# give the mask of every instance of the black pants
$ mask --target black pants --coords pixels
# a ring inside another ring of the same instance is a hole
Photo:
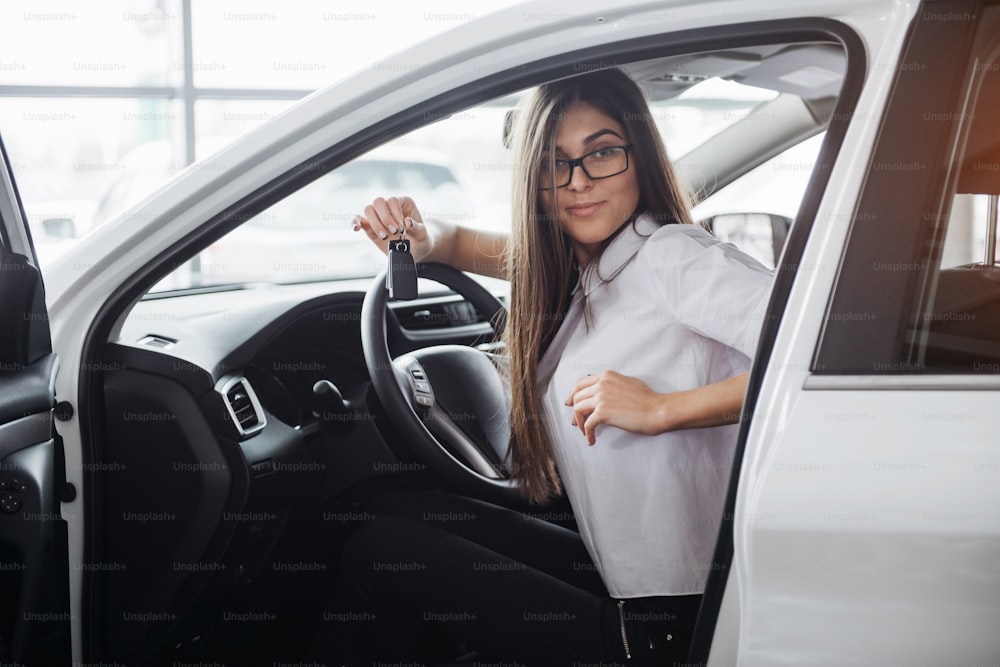
[[[413,625],[419,624],[425,637],[441,632],[477,654],[477,664],[510,664],[525,667],[581,664],[664,665],[685,661],[701,595],[638,598],[625,601],[623,608],[609,595],[577,532],[506,508],[458,496],[428,491],[405,491],[383,498],[372,509],[377,518],[360,527],[345,546],[338,595],[341,618],[354,620],[355,635],[377,644],[372,654],[364,649],[353,661],[363,664],[441,659],[404,654],[413,647]],[[622,634],[622,616],[631,657],[627,659]]]

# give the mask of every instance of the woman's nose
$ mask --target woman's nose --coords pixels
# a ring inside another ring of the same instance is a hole
[[[592,180],[585,172],[581,165],[576,165],[571,174],[570,183],[565,187],[574,191],[586,189],[592,185]]]

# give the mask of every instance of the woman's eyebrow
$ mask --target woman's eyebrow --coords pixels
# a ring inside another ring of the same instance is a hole
[[[583,145],[588,145],[602,136],[610,134],[624,141],[624,137],[623,137],[613,130],[609,128],[605,128],[589,135],[583,139]],[[556,154],[568,155],[561,147],[556,146]]]
[[[624,138],[616,132],[610,129],[606,128],[598,131],[586,137],[583,142],[584,144],[588,144],[594,141],[602,136],[606,134],[611,134],[620,139],[624,140]]]

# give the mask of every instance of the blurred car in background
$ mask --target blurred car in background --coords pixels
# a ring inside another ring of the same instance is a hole
[[[422,215],[467,224],[476,220],[476,207],[446,156],[427,149],[393,145],[374,150],[342,166],[325,178],[315,181],[257,215],[206,249],[190,263],[189,281],[186,285],[183,273],[171,275],[174,287],[253,282],[299,282],[312,280],[369,277],[375,275],[384,264],[384,256],[365,236],[352,231],[351,222],[375,197],[406,194],[418,202]]]
[[[92,200],[53,200],[51,201],[25,201],[25,208],[39,261],[44,266],[73,246],[76,240],[91,228],[99,204]]]
[[[260,281],[271,282],[285,274],[288,281],[366,277],[377,274],[385,258],[367,239],[351,231],[351,219],[376,197],[404,193],[418,201],[423,215],[470,225],[476,218],[476,205],[448,157],[432,149],[394,145],[374,150],[337,169],[335,173],[304,188],[249,221],[202,252],[158,284],[157,290]],[[138,145],[119,160],[123,167],[95,200],[68,200],[28,202],[24,205],[42,266],[72,247],[76,241],[97,226],[135,205],[182,170],[169,140],[157,140]],[[221,147],[229,140],[219,138],[204,144],[210,148]]]

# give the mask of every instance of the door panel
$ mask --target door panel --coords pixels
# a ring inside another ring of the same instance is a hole
[[[61,516],[56,498],[58,446],[54,437],[6,454],[0,461],[0,551],[3,561],[0,577],[3,605],[0,629],[7,643],[8,655],[15,664],[36,665],[68,664],[69,654],[68,573],[66,569],[66,525]],[[9,433],[20,430],[15,439],[39,428],[36,424],[45,422],[46,416],[36,414],[0,426],[5,451],[10,444]]]
[[[860,194],[828,192],[802,259],[816,274],[793,287],[751,424],[736,506],[735,571],[743,627],[739,641],[740,666],[995,664],[1000,648],[1000,474],[1000,366],[996,350],[1000,303],[996,301],[995,258],[954,267],[947,256],[971,257],[955,251],[988,244],[986,226],[961,203],[963,197],[995,198],[1000,192],[1000,158],[983,156],[983,149],[1000,144],[995,101],[1000,98],[1000,5],[994,2],[946,1],[924,3],[918,10],[901,59],[876,63],[875,71],[895,73],[875,145],[860,181]]]
[[[66,524],[61,515],[60,500],[66,489],[61,442],[54,427],[54,385],[59,362],[51,347],[43,284],[5,150],[0,142],[0,287],[0,423],[0,663],[24,665],[70,665],[70,617],[68,609],[68,564],[66,544]]]
[[[60,442],[54,428],[53,384],[57,367],[55,355],[50,353],[34,363],[0,373],[0,601],[0,659],[22,665],[57,665],[69,663],[68,575],[66,549],[66,525],[60,514],[59,496],[65,484]],[[7,367],[16,365],[5,361]]]
[[[746,557],[742,567],[753,582],[744,612],[751,621],[743,648],[747,665],[886,665],[989,664],[1000,652],[996,636],[983,629],[1000,627],[1000,484],[1000,451],[996,436],[1000,431],[998,390],[918,390],[886,387],[861,391],[813,385],[788,406],[789,418],[771,448],[752,464],[756,495],[739,511],[753,524],[744,541]]]

